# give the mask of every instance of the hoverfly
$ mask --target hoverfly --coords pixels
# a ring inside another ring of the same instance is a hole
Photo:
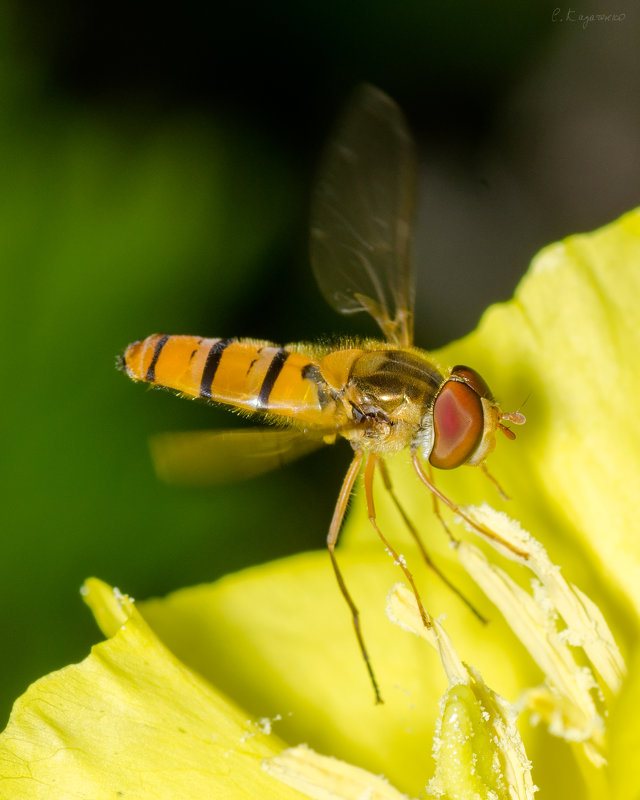
[[[311,264],[324,298],[340,313],[369,312],[386,339],[344,342],[334,347],[298,344],[281,347],[266,341],[155,334],[128,346],[122,364],[132,379],[263,416],[265,420],[280,423],[276,429],[166,434],[156,439],[154,456],[160,475],[170,480],[205,483],[232,478],[240,465],[243,474],[256,475],[342,437],[350,443],[354,453],[338,498],[326,541],[339,587],[350,609],[357,640],[378,702],[382,700],[360,627],[358,610],[347,588],[335,556],[335,548],[350,494],[363,465],[366,500],[371,523],[412,586],[424,624],[431,625],[404,559],[395,552],[376,523],[372,486],[376,467],[409,529],[420,545],[418,535],[393,492],[384,458],[408,447],[417,476],[432,491],[437,515],[440,501],[478,528],[433,482],[430,468],[451,469],[465,464],[482,466],[495,444],[496,430],[515,438],[505,422],[521,424],[526,420],[519,412],[503,413],[478,372],[466,366],[456,366],[444,375],[425,351],[413,347],[414,274],[411,256],[417,168],[414,145],[402,112],[388,96],[370,85],[361,86],[344,115],[322,163],[311,210]],[[438,572],[421,545],[427,564]]]

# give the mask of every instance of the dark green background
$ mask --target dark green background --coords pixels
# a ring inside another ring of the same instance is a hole
[[[420,145],[424,187],[419,222],[418,344],[432,348],[472,328],[486,303],[507,298],[536,248],[561,235],[603,224],[638,202],[638,23],[629,7],[623,22],[582,25],[543,3],[463,2],[358,2],[184,3],[165,8],[119,2],[16,3],[0,3],[0,248],[2,360],[0,626],[3,648],[0,712],[5,718],[15,697],[41,674],[83,657],[98,634],[77,593],[85,576],[97,575],[136,597],[148,597],[301,549],[321,547],[348,452],[336,447],[271,477],[208,492],[172,489],[156,483],[146,448],[150,432],[243,424],[226,412],[135,386],[115,369],[115,357],[129,342],[156,331],[214,336],[253,336],[283,342],[349,332],[373,333],[366,321],[342,320],[325,307],[312,281],[307,258],[307,204],[320,148],[346,95],[362,79],[378,84],[398,100],[409,117]],[[607,6],[586,3],[577,13],[604,12]]]

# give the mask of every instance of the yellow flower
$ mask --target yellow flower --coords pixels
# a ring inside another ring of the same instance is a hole
[[[640,775],[639,671],[632,654],[638,637],[640,602],[640,500],[640,212],[633,212],[598,232],[570,238],[541,252],[511,302],[489,309],[475,333],[435,356],[443,364],[470,363],[499,391],[502,406],[515,408],[530,394],[526,409],[529,421],[514,444],[500,443],[488,466],[514,499],[505,504],[479,470],[463,469],[438,476],[440,487],[460,502],[482,504],[467,511],[521,551],[521,555],[455,527],[465,544],[452,551],[432,513],[432,501],[401,454],[392,466],[393,484],[440,567],[490,621],[484,626],[435,575],[424,570],[388,499],[378,497],[379,523],[399,547],[417,577],[425,606],[437,623],[426,631],[396,566],[378,544],[357,498],[338,554],[349,586],[361,610],[363,629],[385,702],[377,707],[326,552],[308,553],[135,606],[131,600],[94,579],[87,582],[84,595],[107,638],[82,662],[40,679],[18,700],[0,743],[0,799],[79,798],[361,798],[385,800],[433,795],[449,798],[530,798],[537,784],[540,798],[637,798]],[[628,677],[616,641],[631,667]]]

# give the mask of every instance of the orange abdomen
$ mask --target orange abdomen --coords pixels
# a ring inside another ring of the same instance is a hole
[[[316,362],[310,355],[297,352],[291,352],[267,342],[237,339],[209,339],[191,336],[155,334],[128,346],[124,355],[124,367],[131,378],[174,390],[191,397],[199,397],[234,406],[251,412],[263,412],[288,418],[297,424],[326,428],[336,428],[335,404],[324,390]]]

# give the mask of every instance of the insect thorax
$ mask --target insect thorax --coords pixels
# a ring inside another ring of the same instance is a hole
[[[364,352],[353,361],[345,391],[344,400],[350,407],[351,416],[356,425],[352,433],[346,437],[368,448],[388,453],[401,449],[413,442],[431,408],[444,379],[438,369],[424,356],[415,351],[395,350],[375,350]]]

